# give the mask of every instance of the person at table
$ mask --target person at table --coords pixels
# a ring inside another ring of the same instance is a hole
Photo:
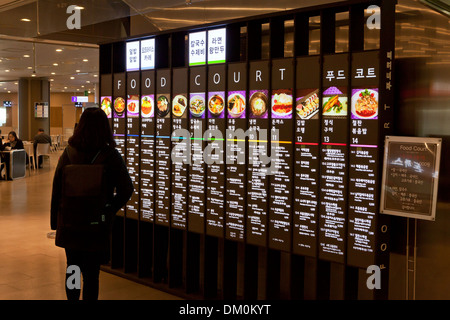
[[[17,150],[24,149],[24,146],[22,140],[18,138],[16,133],[15,131],[11,131],[8,135],[8,141],[2,145],[1,145],[0,149],[1,151],[8,150]]]
[[[34,140],[33,145],[34,153],[34,157],[36,160],[36,154],[37,144],[40,143],[48,143],[51,147],[52,142],[51,137],[47,134],[45,133],[44,129],[40,128],[39,127],[38,131],[33,140]],[[42,163],[43,159],[42,156],[39,156],[38,163],[38,167],[41,168],[42,168]]]
[[[8,135],[8,142],[5,143],[0,146],[0,151],[19,150],[24,149],[24,146],[22,140],[18,138],[16,133],[15,131],[11,131]],[[10,157],[6,155],[2,154],[2,160],[5,164],[6,170],[6,176],[9,181],[10,179],[10,172],[9,174],[10,168]]]

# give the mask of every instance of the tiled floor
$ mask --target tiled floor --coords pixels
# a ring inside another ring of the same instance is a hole
[[[64,285],[66,263],[64,249],[54,246],[54,239],[47,237],[50,231],[50,203],[53,174],[60,152],[51,155],[50,160],[46,160],[44,168],[37,171],[28,171],[25,178],[12,181],[0,181],[0,300],[66,300]],[[174,296],[102,271],[100,275],[100,288],[99,299],[118,300],[147,299],[165,300],[180,299]]]

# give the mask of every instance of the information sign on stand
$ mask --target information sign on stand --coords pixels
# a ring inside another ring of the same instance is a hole
[[[435,220],[440,159],[442,139],[438,138],[404,137],[386,136],[383,170],[381,199],[380,208],[381,213],[418,219],[427,220]]]

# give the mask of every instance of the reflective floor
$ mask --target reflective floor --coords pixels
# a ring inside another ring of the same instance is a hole
[[[66,300],[64,283],[66,266],[64,249],[54,246],[54,238],[49,238],[50,228],[50,204],[53,174],[61,151],[53,154],[44,163],[44,168],[37,171],[28,171],[25,178],[12,181],[0,181],[0,300]],[[148,299],[157,300],[171,300],[180,298],[174,296],[108,273],[100,272],[99,300],[144,300]]]

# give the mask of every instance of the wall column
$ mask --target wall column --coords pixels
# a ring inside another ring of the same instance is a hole
[[[40,78],[36,79],[32,78],[20,78],[18,88],[18,106],[19,128],[19,138],[23,140],[32,140],[39,128],[43,128],[46,133],[50,135],[50,86],[48,80]],[[35,102],[48,102],[49,110],[49,118],[34,118],[34,108]]]

